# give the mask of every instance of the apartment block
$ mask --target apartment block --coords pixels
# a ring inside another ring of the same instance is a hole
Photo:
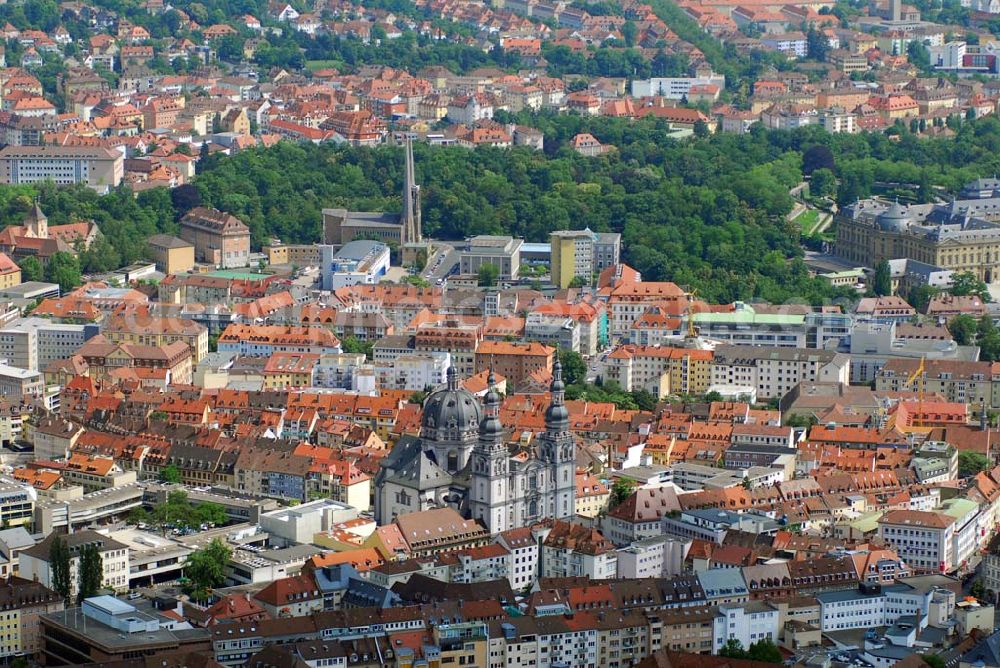
[[[917,573],[946,573],[951,571],[958,565],[954,563],[954,532],[955,518],[943,513],[905,510],[893,510],[882,516],[878,523],[878,534],[885,544],[895,550],[901,559]]]
[[[629,344],[618,347],[608,357],[606,369],[607,378],[616,382],[626,391],[646,390],[659,398],[672,394],[704,394],[712,383],[712,372],[713,352],[709,350],[660,346],[633,345]]]
[[[586,284],[591,284],[594,275],[606,268],[618,264],[620,260],[620,233],[596,233],[588,229],[576,231],[555,231],[550,234],[551,256],[551,282],[559,288],[568,288],[575,278],[579,278]]]
[[[124,155],[121,151],[100,147],[40,145],[36,146],[8,146],[0,150],[0,182],[12,185],[29,184],[44,181],[52,181],[58,185],[84,184],[103,193],[118,186],[124,177]]]
[[[725,345],[716,347],[711,367],[711,385],[735,385],[755,387],[759,399],[779,399],[801,382],[831,382],[847,384],[849,380],[850,361],[847,355],[832,351],[797,348],[775,348],[733,345]]]
[[[936,394],[951,402],[965,403],[977,406],[983,403],[992,408],[1000,407],[1000,374],[994,375],[992,363],[954,360],[927,360],[923,362],[923,372],[920,371],[921,360],[896,358],[887,360],[875,376],[875,388],[877,392],[922,390],[926,394]]]

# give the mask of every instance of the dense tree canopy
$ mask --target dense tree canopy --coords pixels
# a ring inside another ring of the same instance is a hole
[[[842,203],[877,193],[914,199],[930,185],[941,193],[955,193],[972,178],[1000,172],[1000,120],[989,117],[962,125],[954,138],[920,139],[904,131],[896,141],[879,134],[829,135],[814,127],[791,132],[756,129],[745,135],[718,134],[694,140],[677,140],[665,123],[649,118],[638,121],[546,114],[501,114],[501,120],[530,124],[544,132],[546,150],[416,146],[416,167],[423,190],[424,233],[443,239],[459,239],[478,234],[508,234],[543,242],[552,230],[579,228],[623,233],[625,260],[650,280],[668,280],[697,289],[703,298],[718,302],[757,298],[778,303],[796,299],[811,303],[849,295],[811,277],[801,258],[800,228],[785,219],[794,204],[788,190],[802,182],[804,152],[819,174],[830,168],[826,150],[836,156],[837,197]],[[338,206],[361,210],[399,210],[403,168],[402,151],[397,147],[362,148],[282,142],[275,147],[206,158],[192,187],[177,190],[153,189],[134,197],[125,187],[102,197],[84,187],[18,187],[0,191],[0,224],[18,224],[36,192],[52,225],[93,218],[107,238],[81,256],[82,269],[92,271],[139,260],[145,252],[145,238],[158,232],[177,234],[179,217],[197,202],[231,212],[249,224],[255,247],[276,236],[286,242],[312,243],[320,237],[321,209]],[[581,131],[619,149],[595,158],[580,156],[566,146]],[[60,271],[67,286],[76,280],[70,271]]]

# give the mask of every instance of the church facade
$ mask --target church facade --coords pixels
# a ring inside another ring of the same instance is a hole
[[[420,437],[403,437],[382,464],[376,479],[376,519],[381,524],[390,522],[400,514],[447,506],[457,509],[466,517],[480,521],[494,534],[513,528],[530,525],[547,518],[572,518],[575,512],[575,440],[569,429],[569,414],[565,404],[561,367],[556,361],[551,388],[551,402],[545,414],[545,431],[538,435],[532,448],[526,451],[510,451],[499,417],[500,398],[494,387],[491,374],[490,387],[481,404],[475,396],[459,387],[457,371],[449,369],[447,387],[430,394],[425,402]]]

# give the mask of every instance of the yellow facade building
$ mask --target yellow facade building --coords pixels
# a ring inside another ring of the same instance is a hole
[[[158,234],[150,237],[147,241],[147,245],[151,258],[156,264],[158,269],[167,274],[181,273],[190,271],[194,266],[194,246],[188,242],[173,236],[164,234]]]
[[[858,265],[873,268],[883,260],[906,259],[957,272],[971,272],[986,283],[1000,282],[1000,223],[993,220],[999,212],[1000,198],[990,197],[954,201],[949,204],[935,204],[904,206],[873,199],[861,200],[844,208],[837,218],[837,237],[834,251],[836,255]]]

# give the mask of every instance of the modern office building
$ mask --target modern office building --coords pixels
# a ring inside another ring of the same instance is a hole
[[[461,252],[460,257],[460,273],[464,275],[477,274],[483,264],[491,264],[497,267],[499,280],[506,281],[517,279],[521,261],[520,252],[523,240],[507,236],[480,235],[470,239],[468,249]]]
[[[344,287],[363,284],[376,284],[388,271],[390,264],[390,248],[382,242],[369,240],[353,240],[338,248],[331,245],[320,246],[321,255],[320,272],[323,290],[334,290]]]

